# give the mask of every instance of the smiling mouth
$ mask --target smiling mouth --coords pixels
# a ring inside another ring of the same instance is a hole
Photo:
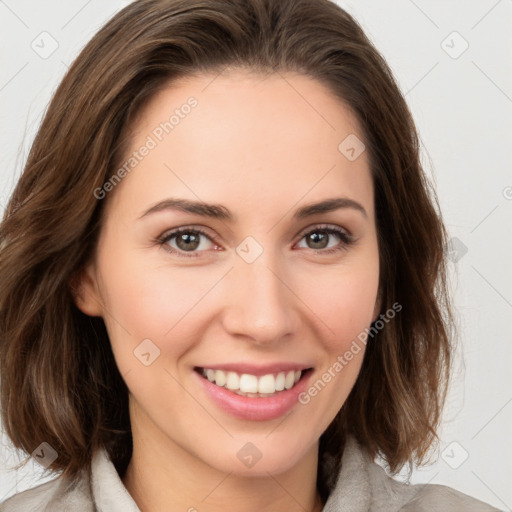
[[[219,387],[224,388],[236,394],[253,398],[262,397],[260,398],[276,396],[282,392],[292,389],[306,374],[312,371],[312,368],[301,370],[292,370],[258,376],[246,373],[241,373],[216,369],[212,369],[199,367],[193,369],[204,378]]]

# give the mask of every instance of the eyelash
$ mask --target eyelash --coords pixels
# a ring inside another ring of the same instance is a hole
[[[345,250],[354,243],[354,237],[343,230],[335,227],[323,225],[319,225],[305,232],[301,235],[300,240],[313,233],[320,232],[331,235],[337,235],[341,242],[335,247],[327,249],[310,249],[313,251],[327,255],[333,254]],[[166,250],[181,257],[199,257],[203,251],[192,252],[188,253],[184,251],[178,250],[169,246],[168,242],[183,233],[192,234],[201,234],[211,241],[215,243],[211,236],[206,232],[200,228],[195,228],[183,227],[164,234],[155,241]]]

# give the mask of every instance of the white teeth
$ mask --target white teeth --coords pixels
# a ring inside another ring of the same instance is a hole
[[[240,391],[247,393],[258,393],[258,379],[256,376],[248,374],[242,374],[240,378],[240,382],[239,387]]]
[[[268,374],[259,378],[258,387],[258,392],[261,393],[274,393],[276,390],[275,382],[275,378],[273,374]]]
[[[217,385],[222,387],[223,386],[226,384],[226,373],[221,370],[216,370],[215,373],[215,379],[214,379]]]
[[[294,377],[295,373],[294,371],[290,371],[286,374],[285,383],[285,387],[287,390],[292,388],[294,384]]]
[[[299,380],[302,374],[301,370],[282,372],[275,374],[267,374],[260,377],[250,374],[239,374],[231,371],[227,372],[222,370],[202,369],[201,373],[210,381],[221,387],[224,387],[241,395],[255,397],[270,396],[277,392],[291,389]]]
[[[240,379],[237,373],[233,372],[228,372],[226,375],[226,388],[231,390],[235,390],[239,389]]]
[[[286,373],[282,372],[278,374],[277,374],[275,386],[276,391],[280,391],[284,390],[285,386],[285,374]]]

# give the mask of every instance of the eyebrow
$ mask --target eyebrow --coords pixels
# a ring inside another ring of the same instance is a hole
[[[169,198],[155,204],[138,218],[142,218],[154,213],[169,210],[174,210],[183,211],[188,213],[211,218],[234,222],[236,218],[225,206],[218,204],[211,204],[203,202],[177,198]],[[368,217],[367,212],[361,204],[354,200],[345,197],[328,199],[315,203],[311,203],[296,210],[292,219],[299,220],[311,216],[331,212],[340,209],[353,209],[359,212],[366,218]]]

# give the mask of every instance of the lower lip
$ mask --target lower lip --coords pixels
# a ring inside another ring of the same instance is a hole
[[[224,411],[236,417],[254,421],[263,421],[275,419],[285,414],[293,408],[298,403],[298,396],[304,391],[311,376],[312,370],[308,370],[301,378],[291,389],[282,391],[271,397],[248,397],[237,394],[211,382],[194,370],[193,372],[199,380],[200,384],[216,405]]]

